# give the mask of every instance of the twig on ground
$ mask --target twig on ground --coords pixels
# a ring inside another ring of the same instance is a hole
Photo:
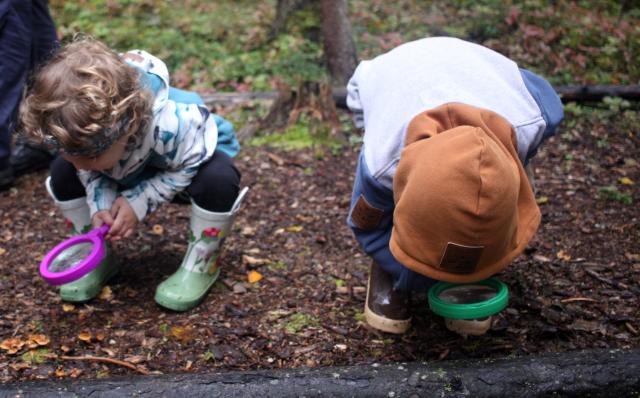
[[[131,363],[124,361],[112,358],[105,357],[87,356],[57,356],[58,359],[65,360],[73,361],[77,360],[81,361],[104,362],[114,364],[128,368],[136,371],[142,374],[147,375],[151,373],[146,370],[138,367]]]

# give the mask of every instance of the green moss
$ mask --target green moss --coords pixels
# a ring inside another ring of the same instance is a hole
[[[288,318],[286,322],[282,324],[282,328],[288,332],[292,334],[296,334],[305,329],[311,327],[315,327],[319,326],[319,320],[315,316],[304,313],[294,313]]]

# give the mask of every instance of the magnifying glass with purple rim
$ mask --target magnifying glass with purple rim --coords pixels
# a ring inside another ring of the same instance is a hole
[[[84,234],[79,235],[66,240],[54,247],[43,259],[40,265],[40,274],[50,285],[62,285],[76,280],[90,272],[97,267],[105,255],[104,238],[110,227],[106,224],[103,225]]]

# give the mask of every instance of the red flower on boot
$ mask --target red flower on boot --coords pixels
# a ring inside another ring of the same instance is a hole
[[[211,228],[206,228],[204,231],[205,236],[210,237],[218,237],[222,231],[221,229],[213,227],[209,227]]]

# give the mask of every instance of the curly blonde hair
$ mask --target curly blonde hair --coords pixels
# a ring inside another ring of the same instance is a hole
[[[107,149],[118,139],[125,136],[134,137],[146,130],[151,118],[153,98],[151,92],[140,83],[140,72],[125,63],[118,54],[99,41],[88,37],[81,37],[68,44],[53,56],[51,60],[38,71],[30,89],[20,108],[20,130],[27,138],[36,143],[56,147],[69,154],[81,156],[94,156]]]

